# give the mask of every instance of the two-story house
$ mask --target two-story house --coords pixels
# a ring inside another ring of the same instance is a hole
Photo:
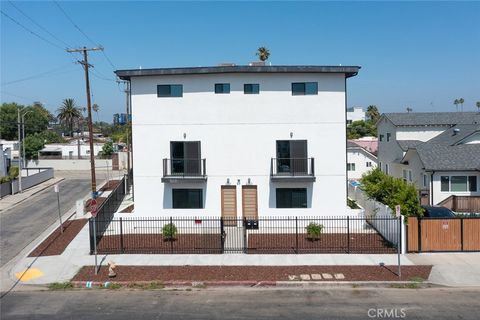
[[[480,196],[480,188],[477,183],[480,179],[480,113],[474,112],[445,112],[441,113],[387,113],[382,115],[377,124],[379,141],[378,158],[378,165],[387,174],[398,177],[415,184],[421,192],[423,203],[436,205],[451,196]]]
[[[131,94],[134,170],[135,216],[211,216],[236,217],[332,215],[343,215],[347,212],[346,199],[346,115],[347,79],[356,75],[361,67],[355,66],[219,66],[207,67],[144,69],[115,71],[119,78],[130,81]]]

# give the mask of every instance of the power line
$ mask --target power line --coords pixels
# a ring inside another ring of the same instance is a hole
[[[47,43],[53,46],[62,50],[62,51],[65,49],[39,35],[33,31],[26,27],[16,20],[8,15],[4,11],[0,10],[0,11],[4,16],[8,18],[16,24],[30,33]]]
[[[76,24],[75,23],[66,12],[59,4],[57,1],[53,1],[55,4],[64,15],[72,24],[81,34],[95,46],[99,45],[93,41],[89,36]]]
[[[64,44],[65,46],[69,47],[71,46],[64,41],[60,39],[49,31],[44,27],[42,26],[29,16],[22,10],[18,7],[11,1],[8,1],[12,6],[28,19],[38,27],[55,39],[60,42]]]
[[[60,74],[67,73],[65,72],[69,72],[72,70],[60,72],[57,72],[68,67],[70,64],[59,67],[55,68],[51,70],[40,73],[34,75],[19,79],[11,81],[1,83],[1,86],[4,86],[33,79],[44,77],[53,73],[55,73],[55,75]]]

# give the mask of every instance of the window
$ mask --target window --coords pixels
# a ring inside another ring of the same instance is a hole
[[[425,174],[423,174],[423,187],[427,187],[427,175]]]
[[[353,123],[353,120],[348,120],[346,121],[347,125],[349,125]]]
[[[379,136],[379,141],[383,141],[384,137],[383,133],[382,135],[381,133]]]
[[[468,191],[473,192],[477,192],[477,176],[441,176],[441,192],[466,192]]]
[[[366,167],[372,167],[372,162],[366,162]]]
[[[300,83],[292,83],[292,95],[317,95],[318,93],[318,83],[316,82],[302,82]]]
[[[172,203],[174,209],[199,209],[203,208],[203,189],[172,189]]]
[[[408,181],[411,182],[412,180],[412,172],[411,170],[403,169],[403,179],[404,181]]]
[[[276,208],[307,208],[307,188],[276,188]]]
[[[215,85],[215,94],[229,94],[230,92],[230,84],[228,83],[218,83],[216,84]]]
[[[157,88],[157,97],[182,97],[183,95],[183,85],[178,84],[175,84],[171,85],[158,85]]]
[[[179,142],[171,141],[170,144],[171,159],[170,168],[172,175],[201,175],[201,158],[200,141],[183,141]]]
[[[259,84],[244,84],[244,94],[259,94],[259,88],[260,88]]]
[[[389,142],[391,137],[391,133],[387,133],[386,138],[387,142]]]
[[[355,171],[355,163],[347,163],[347,171]]]
[[[385,172],[388,176],[389,172],[389,168],[388,164],[385,164]]]
[[[276,161],[277,169],[277,174],[307,174],[308,167],[307,150],[307,140],[280,140],[276,141],[277,157]]]

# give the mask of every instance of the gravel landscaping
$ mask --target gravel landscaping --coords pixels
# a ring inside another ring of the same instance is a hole
[[[76,220],[69,220],[63,223],[63,233],[60,232],[60,226],[51,234],[39,245],[27,256],[32,257],[49,256],[62,254],[65,249],[76,236],[89,220],[85,219],[80,219]]]
[[[345,279],[333,279],[337,281],[416,281],[428,279],[432,266],[416,265],[414,266],[402,266],[402,278],[397,277],[397,266],[281,266],[117,266],[115,270],[118,275],[114,278],[108,278],[108,268],[104,266],[99,271],[98,275],[94,275],[94,266],[83,266],[71,281],[117,281],[121,282],[136,281],[156,281],[160,282],[181,281],[289,281],[289,275],[316,274],[343,274]]]

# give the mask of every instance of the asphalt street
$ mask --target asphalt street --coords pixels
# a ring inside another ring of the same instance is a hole
[[[358,288],[304,289],[266,289],[246,288],[208,289],[183,290],[176,291],[167,289],[150,291],[91,289],[91,290],[12,292],[1,299],[1,319],[103,319],[127,320],[136,319],[319,319],[478,319],[478,289],[426,288],[422,289]]]
[[[54,191],[53,186],[51,186],[12,208],[0,214],[0,243],[1,257],[0,266],[4,265],[18,254],[24,248],[58,219],[57,195]],[[62,215],[69,210],[75,205],[76,200],[81,199],[90,191],[90,180],[88,175],[84,175],[83,177],[73,176],[73,178],[67,178],[60,183],[60,204]]]

